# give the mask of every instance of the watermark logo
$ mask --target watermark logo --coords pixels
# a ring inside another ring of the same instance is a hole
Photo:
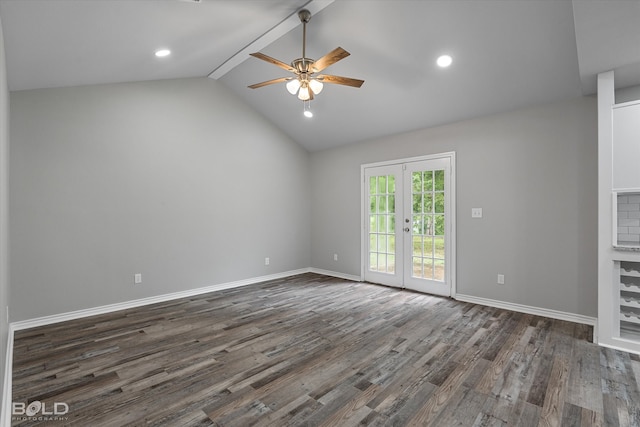
[[[18,402],[12,402],[12,421],[64,421],[69,419],[65,416],[69,411],[69,404],[62,402],[47,403],[36,400],[30,403]]]

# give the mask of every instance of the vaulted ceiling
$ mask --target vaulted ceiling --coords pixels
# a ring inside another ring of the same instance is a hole
[[[595,93],[596,74],[615,69],[618,87],[640,85],[640,0],[185,0],[0,0],[0,16],[4,32],[10,90],[17,90],[176,78],[213,76],[310,151],[504,111]],[[247,55],[248,51],[259,51],[287,63],[301,56],[302,28],[296,14],[303,6],[314,12],[307,30],[307,56],[316,59],[340,45],[352,55],[327,68],[326,73],[366,80],[360,89],[328,84],[310,104],[315,117],[309,119],[302,116],[302,103],[286,91],[283,83],[252,90],[247,85],[287,75],[286,71]],[[453,56],[453,65],[443,70],[434,63],[443,52]],[[170,57],[156,58],[153,52],[160,47],[172,49]]]

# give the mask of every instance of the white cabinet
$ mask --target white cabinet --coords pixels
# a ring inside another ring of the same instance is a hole
[[[640,100],[615,105],[614,71],[598,74],[598,289],[597,342],[603,346],[640,354]]]
[[[615,105],[612,110],[613,130],[613,147],[612,156],[613,190],[623,190],[640,189],[640,100],[628,103]]]
[[[636,340],[640,339],[640,262],[622,261],[616,263],[617,270],[619,271],[619,333],[621,338]]]

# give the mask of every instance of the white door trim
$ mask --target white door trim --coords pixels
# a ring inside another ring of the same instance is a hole
[[[374,167],[394,165],[438,159],[449,159],[451,164],[450,177],[450,197],[451,201],[450,222],[450,227],[451,257],[450,271],[451,287],[451,297],[456,298],[456,224],[456,153],[452,151],[430,155],[398,159],[386,161],[364,164],[361,165],[361,210],[360,218],[361,224],[361,280],[365,279],[365,271],[367,263],[367,243],[368,241],[366,216],[368,204],[366,197],[365,169]]]

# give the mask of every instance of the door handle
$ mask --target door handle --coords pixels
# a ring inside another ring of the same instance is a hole
[[[411,228],[408,227],[404,228],[405,233],[406,232],[409,232],[411,230],[409,229]]]

